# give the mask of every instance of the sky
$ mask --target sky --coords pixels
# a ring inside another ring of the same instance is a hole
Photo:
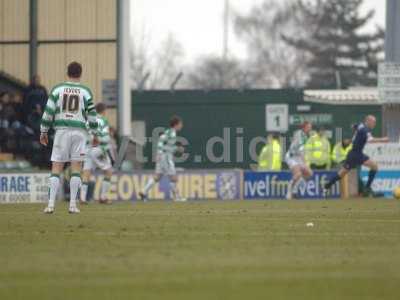
[[[170,33],[182,44],[184,52],[184,58],[185,62],[189,63],[199,57],[214,54],[222,54],[224,0],[131,0],[131,34],[138,36],[146,35],[148,47],[155,50]],[[374,22],[371,27],[377,24],[384,27],[385,21],[385,0],[366,0],[362,11],[366,12],[370,9],[375,9],[376,11]],[[229,53],[239,58],[246,58],[247,54],[245,45],[240,41],[236,37],[231,27],[229,35]],[[243,14],[249,11],[253,6],[262,2],[264,0],[230,0],[232,9]],[[291,0],[281,0],[284,1],[293,1]]]

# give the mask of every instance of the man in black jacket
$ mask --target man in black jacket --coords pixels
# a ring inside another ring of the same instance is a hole
[[[30,84],[25,91],[23,104],[24,108],[24,121],[26,122],[28,118],[32,113],[36,113],[38,109],[38,104],[41,110],[40,113],[43,113],[44,108],[46,104],[48,97],[47,89],[43,86],[41,84],[39,75],[33,75],[32,79]]]

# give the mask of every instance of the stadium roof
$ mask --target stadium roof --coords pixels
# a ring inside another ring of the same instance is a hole
[[[378,90],[373,88],[366,88],[362,89],[336,90],[304,90],[304,100],[308,102],[312,102],[325,104],[340,105],[380,105],[379,101]]]

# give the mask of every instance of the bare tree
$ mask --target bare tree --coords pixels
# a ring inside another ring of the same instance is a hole
[[[180,43],[176,40],[172,34],[169,34],[159,47],[158,47],[151,51],[151,34],[144,34],[140,35],[137,35],[133,41],[131,56],[131,76],[133,88],[152,89],[167,89],[180,71],[183,55],[183,49]]]
[[[305,52],[294,49],[287,44],[282,37],[283,34],[297,36],[306,34],[306,30],[298,27],[298,16],[292,5],[285,1],[273,0],[266,0],[260,5],[255,7],[246,15],[237,14],[235,21],[235,29],[238,36],[247,44],[249,55],[248,65],[256,87],[295,87],[302,86],[307,79]]]
[[[294,35],[283,35],[284,40],[297,51],[306,52],[308,56],[307,65],[310,75],[307,86],[313,88],[335,88],[341,86],[345,88],[353,86],[376,86],[378,76],[377,71],[378,63],[383,55],[384,37],[384,30],[378,27],[375,31],[369,30],[364,30],[366,26],[371,23],[375,12],[371,10],[363,14],[361,9],[365,0],[321,0],[315,1],[298,0],[294,2],[295,11],[303,17],[303,27],[307,29],[308,36]],[[340,74],[340,80],[338,80],[338,74]]]
[[[150,42],[149,35],[145,33],[145,30],[139,34],[135,34],[131,46],[130,60],[131,68],[131,76],[132,86],[134,89],[138,89],[142,83],[145,78],[147,73],[151,70],[149,59],[149,50]]]
[[[210,56],[199,59],[197,63],[191,69],[185,79],[185,85],[190,88],[205,89],[205,90],[228,89],[234,89],[247,88],[249,87],[248,74],[244,71],[240,62],[233,58],[224,59],[216,56]]]

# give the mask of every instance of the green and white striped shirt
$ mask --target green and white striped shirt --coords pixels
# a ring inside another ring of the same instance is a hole
[[[89,88],[79,83],[69,82],[65,82],[54,87],[50,93],[41,122],[41,132],[47,132],[52,126],[57,130],[59,129],[74,128],[86,129],[86,121],[88,121],[91,129],[96,129],[98,125],[96,117],[96,112],[94,107],[92,94]]]
[[[98,125],[97,130],[97,136],[99,140],[100,146],[102,149],[106,151],[110,149],[110,140],[111,142],[110,133],[110,129],[108,121],[105,117],[98,115],[97,120]]]
[[[177,148],[176,143],[176,133],[175,129],[171,128],[169,128],[161,135],[158,141],[157,150],[159,154],[165,153],[170,154],[174,154]]]
[[[305,145],[309,137],[308,136],[303,130],[297,130],[294,134],[292,141],[290,145],[289,152],[290,157],[300,156],[304,156],[305,150]]]
[[[99,143],[98,147],[102,147],[102,150],[106,151],[110,150],[111,147],[110,142],[111,144],[110,129],[109,124],[107,119],[101,115],[97,114],[96,118],[97,122],[98,125],[96,129],[93,129],[89,128],[89,124],[87,121],[86,126],[89,135],[87,143],[88,147],[92,147],[93,143],[94,136],[96,136],[99,141]]]

